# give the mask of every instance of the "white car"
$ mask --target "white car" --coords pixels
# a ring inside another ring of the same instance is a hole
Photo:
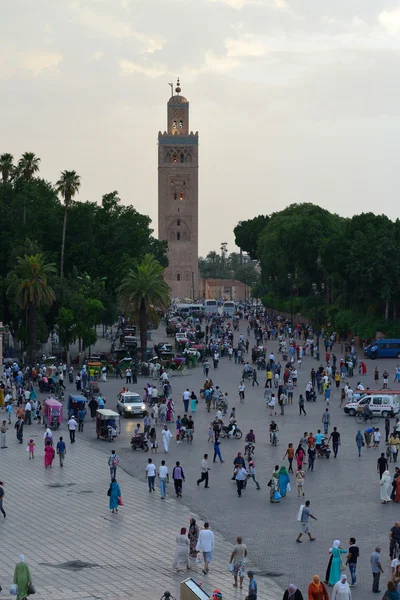
[[[117,409],[118,413],[126,418],[130,416],[142,415],[143,416],[147,413],[146,406],[143,401],[140,395],[134,392],[124,392],[126,393],[119,394],[117,400]]]

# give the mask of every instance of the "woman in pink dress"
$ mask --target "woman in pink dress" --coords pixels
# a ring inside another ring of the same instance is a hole
[[[172,419],[174,404],[171,398],[170,397],[167,401],[167,408],[166,421],[168,422],[172,422]]]
[[[54,449],[50,442],[47,442],[45,447],[44,454],[44,460],[45,468],[51,467],[54,457]]]

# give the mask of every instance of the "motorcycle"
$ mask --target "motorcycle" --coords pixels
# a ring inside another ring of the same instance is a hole
[[[243,370],[242,375],[242,380],[252,380],[253,376],[253,371],[251,370]]]
[[[141,449],[146,452],[147,452],[149,448],[147,438],[142,434],[137,437],[133,436],[131,439],[131,444],[132,450],[136,450],[137,448]]]
[[[243,434],[242,435],[242,431],[238,428],[236,421],[235,421],[230,425],[226,426],[222,425],[220,432],[220,437],[223,438],[230,438],[234,437],[236,439],[241,439]]]
[[[330,458],[331,450],[326,440],[326,438],[324,438],[321,445],[319,452],[320,457],[325,457],[328,459]]]

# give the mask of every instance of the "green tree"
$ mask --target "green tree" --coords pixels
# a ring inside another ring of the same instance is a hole
[[[252,260],[258,258],[258,239],[260,235],[265,228],[269,221],[270,217],[261,215],[249,220],[239,222],[237,226],[234,228],[235,240],[236,245],[243,251],[247,252]]]
[[[147,339],[147,332],[149,323],[156,325],[159,320],[158,311],[163,311],[167,309],[170,303],[169,288],[163,278],[163,268],[151,255],[147,254],[136,268],[130,269],[126,276],[119,287],[118,291],[122,310],[133,321],[138,320],[140,333],[141,351],[142,360],[146,359]]]
[[[0,170],[2,178],[2,183],[8,183],[9,180],[14,171],[13,158],[12,154],[7,153],[3,153],[0,157]]]
[[[57,324],[60,342],[64,348],[67,356],[67,365],[71,364],[70,363],[69,350],[70,345],[76,337],[75,326],[75,317],[72,310],[68,309],[62,306],[59,310],[58,315],[56,321]]]
[[[37,348],[37,333],[38,311],[42,305],[46,305],[50,306],[55,300],[55,294],[48,282],[48,277],[55,273],[55,267],[53,263],[46,263],[43,254],[37,254],[29,256],[18,257],[16,266],[13,271],[15,279],[11,285],[15,295],[15,301],[22,310],[27,310],[29,337],[28,349],[30,364],[33,364]]]
[[[32,179],[34,174],[39,171],[39,164],[41,159],[37,157],[33,152],[25,152],[20,159],[18,163],[18,172],[27,183]],[[24,202],[23,213],[23,225],[26,226],[26,202]]]
[[[60,179],[56,182],[56,191],[61,194],[64,200],[64,214],[62,235],[61,254],[60,275],[61,279],[63,278],[64,266],[64,261],[65,241],[68,209],[76,193],[79,193],[79,189],[81,184],[79,175],[77,175],[76,171],[62,171]]]

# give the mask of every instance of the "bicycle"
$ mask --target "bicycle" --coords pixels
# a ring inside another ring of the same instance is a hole
[[[362,413],[360,413],[356,415],[355,419],[358,424],[364,424],[362,423],[368,424],[366,423],[377,424],[379,421],[379,417],[376,415],[372,415],[367,417]]]
[[[390,559],[392,560],[396,558],[400,555],[400,541],[391,539],[390,542],[390,549],[389,547]]]

